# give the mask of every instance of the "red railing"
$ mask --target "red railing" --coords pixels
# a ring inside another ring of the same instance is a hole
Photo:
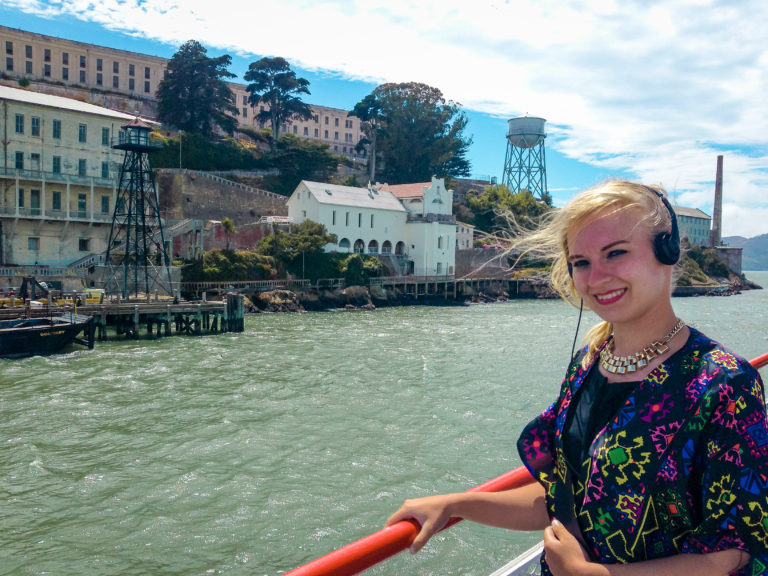
[[[418,524],[414,521],[406,520],[385,528],[288,572],[285,576],[353,576],[408,548],[418,532]],[[521,466],[473,488],[468,492],[496,492],[515,488],[530,484],[533,480],[526,468]],[[751,360],[750,364],[758,369],[768,365],[768,352]],[[448,528],[462,520],[458,518],[452,518],[444,529]]]

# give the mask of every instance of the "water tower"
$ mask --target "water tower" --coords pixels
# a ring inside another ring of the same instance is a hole
[[[508,187],[512,193],[519,193],[523,190],[529,190],[536,197],[540,199],[548,198],[546,179],[546,166],[544,141],[546,137],[545,128],[546,119],[526,116],[508,120],[507,148],[502,183]]]
[[[156,291],[173,295],[168,250],[165,242],[159,208],[159,201],[149,156],[150,152],[162,149],[164,145],[151,142],[149,125],[137,118],[123,127],[112,147],[126,152],[120,172],[118,188],[106,254],[107,275],[104,288],[111,293],[121,293],[123,298],[143,292],[147,297]]]

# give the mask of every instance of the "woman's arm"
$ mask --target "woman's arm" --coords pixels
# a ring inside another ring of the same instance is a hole
[[[599,564],[590,562],[579,543],[560,522],[555,521],[544,530],[545,558],[553,576],[676,576],[683,575],[708,576],[726,576],[744,566],[750,560],[747,552],[736,549],[704,554],[679,554],[664,558],[624,564]]]
[[[523,530],[541,530],[550,524],[546,508],[544,488],[539,484],[535,483],[520,488],[496,493],[478,492],[466,492],[433,496],[405,501],[399,510],[386,520],[387,526],[406,519],[415,519],[422,528],[409,549],[414,553],[421,549],[431,537],[442,529],[452,516],[496,527]]]

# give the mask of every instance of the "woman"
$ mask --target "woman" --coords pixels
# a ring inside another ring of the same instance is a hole
[[[499,493],[459,493],[409,500],[387,520],[387,525],[412,517],[422,526],[410,550],[416,552],[453,516],[510,529],[544,530],[543,575],[595,574],[664,575],[696,570],[696,574],[768,574],[768,431],[761,378],[748,363],[677,318],[671,305],[672,272],[679,256],[679,238],[674,213],[660,190],[625,181],[612,181],[579,194],[566,207],[555,212],[547,225],[521,242],[523,253],[538,252],[552,259],[551,283],[561,296],[575,304],[590,308],[603,320],[587,334],[587,345],[571,362],[557,400],[525,428],[518,441],[519,454],[537,482],[523,488]]]

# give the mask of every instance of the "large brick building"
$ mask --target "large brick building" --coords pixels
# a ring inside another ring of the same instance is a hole
[[[126,112],[139,112],[144,116],[152,117],[156,102],[155,96],[159,83],[164,77],[168,61],[164,58],[86,43],[0,26],[0,72],[4,78],[16,80],[26,79],[35,83],[36,90],[87,100]],[[289,121],[281,129],[298,137],[319,141],[328,145],[333,152],[352,158],[359,156],[354,147],[362,137],[359,118],[347,116],[347,110],[311,105],[313,116],[309,121]],[[256,120],[256,114],[266,106],[253,107],[249,103],[245,84],[229,83],[239,112],[237,119],[240,126],[258,129],[265,127]]]

